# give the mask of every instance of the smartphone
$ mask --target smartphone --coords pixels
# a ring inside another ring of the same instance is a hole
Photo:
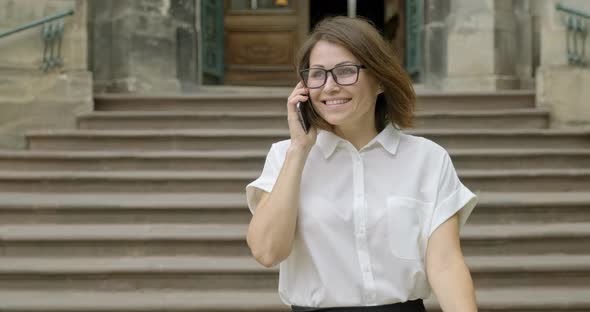
[[[305,109],[304,110],[304,105],[309,105],[309,101],[305,101],[307,102],[298,102],[296,106],[298,117],[302,127],[306,134],[308,133],[311,125],[310,121]]]

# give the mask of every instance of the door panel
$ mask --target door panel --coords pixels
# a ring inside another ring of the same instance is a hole
[[[293,60],[294,48],[293,43],[295,39],[295,32],[233,32],[228,35],[228,42],[231,42],[232,46],[241,47],[232,51],[228,56],[228,63],[234,65],[234,64],[249,65],[283,65],[288,64]]]
[[[226,1],[225,26],[225,58],[226,66],[225,77],[226,84],[243,85],[279,85],[290,86],[296,84],[297,80],[293,65],[295,54],[308,32],[308,0],[274,1],[246,1],[232,0]],[[254,3],[258,8],[252,8]]]

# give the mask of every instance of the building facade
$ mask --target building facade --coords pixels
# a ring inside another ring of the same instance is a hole
[[[334,15],[362,16],[372,21],[394,47],[420,92],[496,92],[508,90],[530,90],[536,92],[538,105],[553,109],[555,126],[585,127],[590,125],[590,111],[584,108],[584,99],[589,98],[590,70],[583,64],[588,55],[576,60],[590,44],[585,38],[590,20],[581,16],[590,12],[590,3],[583,0],[339,0],[332,1],[294,0],[0,0],[0,32],[61,12],[72,9],[74,14],[63,18],[63,34],[60,38],[61,65],[40,71],[46,57],[47,41],[40,38],[41,26],[0,38],[0,132],[27,129],[33,124],[52,126],[71,124],[74,114],[91,110],[92,96],[99,93],[184,93],[197,92],[207,85],[272,86],[293,86],[296,81],[293,64],[296,51],[310,30],[322,17]],[[559,4],[583,15],[574,15],[558,9]],[[577,25],[568,27],[570,19]],[[45,110],[39,110],[41,101]]]

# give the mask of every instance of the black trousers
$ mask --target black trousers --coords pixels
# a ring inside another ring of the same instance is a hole
[[[422,299],[416,299],[418,300],[409,301],[401,303],[397,303],[384,305],[374,306],[352,307],[316,308],[310,307],[292,306],[292,312],[314,312],[318,311],[327,312],[426,312]]]

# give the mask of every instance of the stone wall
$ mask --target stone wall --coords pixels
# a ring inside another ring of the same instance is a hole
[[[62,67],[44,72],[40,69],[43,57],[43,42],[41,38],[41,26],[0,39],[0,148],[24,146],[24,133],[30,130],[56,128],[74,128],[76,114],[90,111],[92,107],[92,76],[87,67],[87,52],[86,3],[80,0],[0,0],[0,31],[7,30],[53,14],[75,9],[75,14],[65,18],[65,26],[61,49],[64,63]]]
[[[548,0],[535,2],[534,6],[535,14],[539,16],[540,52],[540,64],[536,76],[536,83],[537,105],[552,111],[552,127],[577,127],[590,128],[590,111],[588,107],[588,100],[590,96],[590,66],[583,67],[568,65],[566,50],[566,29],[563,23],[563,15],[555,10],[555,6],[558,2],[564,5],[590,14],[590,2],[583,0]],[[590,53],[590,40],[586,39],[586,58]]]
[[[563,16],[554,9],[558,2],[569,7],[583,11],[590,15],[590,1],[582,0],[425,0],[424,53],[424,80],[426,89],[449,91],[494,91],[510,89],[527,89],[536,90],[537,106],[551,110],[552,127],[590,127],[590,112],[587,108],[587,102],[590,95],[586,85],[590,85],[590,67],[577,67],[568,65],[566,50],[566,31],[563,21]],[[586,55],[590,55],[590,40],[586,40]]]
[[[91,22],[91,64],[95,80],[95,92],[143,93],[158,92],[177,92],[195,87],[197,80],[197,49],[195,21],[195,0],[137,0],[131,1],[109,0],[90,0]]]
[[[491,91],[513,89],[533,88],[534,49],[533,26],[534,21],[531,15],[530,0],[425,0],[424,51],[424,82],[429,89],[452,91]]]

